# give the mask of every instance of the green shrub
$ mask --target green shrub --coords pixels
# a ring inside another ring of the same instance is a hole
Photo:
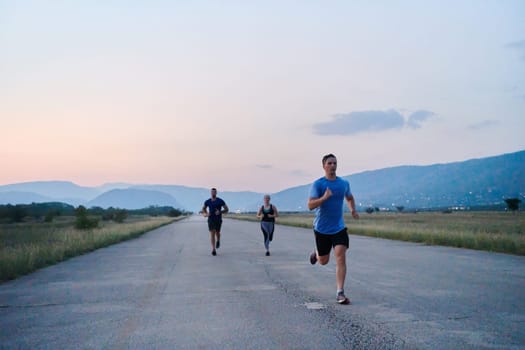
[[[122,223],[128,216],[128,212],[126,210],[122,209],[119,209],[115,211],[115,212],[113,220],[118,223]]]
[[[76,214],[75,228],[80,229],[92,229],[98,227],[98,219],[88,217],[87,213],[87,209],[83,206],[81,205],[75,210]]]

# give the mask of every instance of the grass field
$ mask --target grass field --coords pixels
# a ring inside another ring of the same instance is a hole
[[[520,255],[525,255],[525,215],[522,211],[517,213],[495,212],[455,212],[448,214],[437,212],[405,213],[382,212],[370,214],[361,213],[359,221],[353,219],[348,215],[344,217],[350,234],[416,242],[432,245],[450,246]],[[87,230],[78,230],[74,228],[74,217],[57,217],[53,223],[32,223],[0,224],[0,282],[12,279],[35,270],[96,249],[138,236],[157,227],[167,224],[176,219],[168,217],[132,216],[120,225],[111,221],[102,221],[97,229]],[[278,224],[308,228],[312,227],[313,213],[295,214],[282,213],[277,220]],[[254,214],[227,214],[231,218],[258,221]]]
[[[512,213],[506,212],[470,212],[466,211],[449,213],[435,212],[403,213],[383,212],[369,214],[360,212],[360,220],[353,220],[349,214],[345,215],[345,222],[351,234],[423,243],[430,245],[437,245],[457,247],[521,255],[525,255],[525,216],[523,212]],[[313,213],[295,214],[281,214],[276,223],[281,224],[308,228],[312,227]],[[258,221],[254,214],[233,214],[228,217],[239,219]]]
[[[156,217],[146,216],[130,216],[124,223],[118,224],[111,221],[101,221],[98,228],[89,230],[79,230],[74,228],[75,217],[57,217],[54,222],[50,223],[41,222],[33,223],[0,224],[0,282],[15,278],[41,268],[87,252],[125,240],[133,238],[153,229],[172,222],[177,219],[172,217],[160,216]]]

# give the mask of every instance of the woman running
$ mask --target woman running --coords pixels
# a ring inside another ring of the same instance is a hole
[[[275,218],[279,216],[278,212],[277,207],[270,203],[270,195],[266,194],[264,197],[264,203],[259,209],[257,215],[258,218],[261,218],[261,229],[263,233],[264,237],[264,244],[266,251],[266,256],[270,256],[269,247],[269,243],[273,240],[273,236],[275,223]]]

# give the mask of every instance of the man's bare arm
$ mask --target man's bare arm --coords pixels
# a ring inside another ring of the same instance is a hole
[[[349,195],[351,196],[346,197],[347,205],[351,213],[353,218],[358,219],[359,217],[359,216],[356,210],[355,201],[353,195]]]
[[[325,192],[322,197],[318,198],[314,198],[310,197],[308,201],[308,206],[309,210],[312,210],[322,205],[332,194],[330,188],[327,188]]]

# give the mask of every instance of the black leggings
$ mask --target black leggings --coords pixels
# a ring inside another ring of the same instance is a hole
[[[274,222],[265,221],[261,221],[261,229],[263,233],[264,237],[264,243],[266,250],[269,250],[269,242],[273,240],[274,226]]]

